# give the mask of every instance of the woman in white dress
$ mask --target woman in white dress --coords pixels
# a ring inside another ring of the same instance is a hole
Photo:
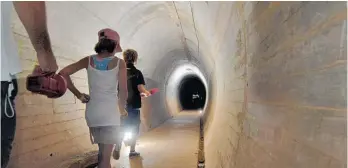
[[[116,31],[109,29],[104,29],[98,32],[99,40],[95,47],[95,50],[97,54],[85,57],[79,61],[68,66],[63,69],[60,74],[66,77],[69,90],[79,99],[84,103],[87,103],[86,108],[86,119],[88,127],[90,128],[91,140],[93,144],[98,144],[99,148],[98,163],[98,168],[111,168],[110,160],[114,145],[116,144],[116,149],[120,150],[119,144],[121,145],[123,133],[120,124],[120,117],[127,116],[127,112],[125,110],[125,106],[127,98],[127,74],[126,65],[124,61],[114,56],[115,53],[122,52],[119,35]],[[89,89],[90,95],[82,93],[75,87],[71,80],[70,75],[84,68],[87,69]],[[117,91],[117,86],[119,83],[119,91]]]

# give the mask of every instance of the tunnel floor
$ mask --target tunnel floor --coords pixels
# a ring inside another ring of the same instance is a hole
[[[137,151],[141,153],[141,157],[129,159],[128,155],[129,151],[129,147],[124,147],[122,148],[120,160],[112,160],[113,168],[164,168],[162,167],[171,168],[197,168],[197,157],[199,133],[199,112],[186,111],[180,113],[175,117],[167,121],[160,126],[142,135],[141,136],[137,144]]]

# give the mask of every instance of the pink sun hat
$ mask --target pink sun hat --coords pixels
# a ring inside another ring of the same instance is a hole
[[[115,31],[109,28],[105,28],[105,29],[100,30],[98,33],[99,40],[103,38],[109,39],[114,41],[117,42],[117,46],[116,49],[118,52],[122,52],[122,49],[120,45],[120,38],[119,34]]]

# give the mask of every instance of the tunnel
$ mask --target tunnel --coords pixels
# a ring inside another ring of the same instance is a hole
[[[48,28],[53,49],[60,69],[85,57],[94,54],[93,48],[98,39],[97,32],[104,28],[112,28],[120,34],[122,49],[132,48],[138,52],[139,60],[135,66],[143,73],[147,88],[158,88],[159,92],[148,98],[142,100],[141,117],[141,130],[138,147],[143,159],[129,159],[126,150],[119,161],[112,160],[115,167],[146,168],[189,168],[197,167],[197,160],[202,156],[206,168],[340,168],[347,167],[347,6],[346,2],[327,2],[303,1],[285,2],[248,1],[230,2],[192,1],[116,2],[109,1],[91,2],[50,2],[46,2]],[[16,133],[9,168],[86,167],[94,164],[97,146],[91,144],[89,130],[85,121],[85,107],[70,91],[58,99],[49,99],[43,96],[33,94],[25,89],[25,77],[30,73],[37,62],[36,55],[26,32],[15,11],[13,10],[12,25],[13,33],[18,46],[23,71],[18,75],[19,91],[16,101],[17,120]],[[87,72],[83,70],[72,75],[73,82],[81,92],[88,93]],[[202,148],[203,154],[198,154],[200,135],[205,139]],[[197,100],[197,94],[202,98],[192,104],[193,97]],[[122,53],[117,53],[117,57],[122,58]]]
[[[203,109],[205,105],[206,95],[206,91],[203,83],[198,77],[194,76],[187,76],[181,82],[180,81],[178,93],[179,91],[179,99],[182,110],[198,110]]]

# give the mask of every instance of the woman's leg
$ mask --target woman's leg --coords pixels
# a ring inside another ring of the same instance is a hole
[[[120,158],[120,152],[122,147],[122,143],[124,136],[124,130],[123,125],[125,121],[125,119],[122,119],[121,122],[121,126],[115,127],[115,132],[112,134],[114,134],[116,139],[117,139],[117,141],[115,145],[115,147],[113,151],[113,157],[116,161],[117,160]]]
[[[120,156],[120,153],[122,145],[122,141],[120,141],[116,144],[115,145],[113,152],[113,157],[115,160],[119,160]]]
[[[99,152],[101,152],[101,156],[100,161],[98,164],[98,168],[111,168],[111,164],[110,159],[111,161],[111,155],[114,145],[112,144],[99,144]]]

